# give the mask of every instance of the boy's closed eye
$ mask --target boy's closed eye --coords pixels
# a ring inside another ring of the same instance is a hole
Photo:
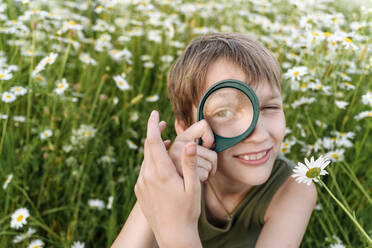
[[[277,105],[264,105],[266,106],[262,106],[261,109],[262,110],[280,110],[281,108],[281,106]]]

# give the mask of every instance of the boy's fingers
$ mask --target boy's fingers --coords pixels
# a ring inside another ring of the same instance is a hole
[[[152,160],[158,163],[150,163],[155,165],[163,168],[156,168],[160,171],[165,170],[169,170],[173,169],[169,165],[172,163],[169,157],[161,136],[159,125],[159,113],[156,111],[152,111],[148,121],[147,132],[147,137],[145,143],[145,152],[151,154]]]
[[[159,124],[160,133],[161,132],[163,132],[165,130],[166,126],[166,122],[165,121],[161,121]]]
[[[200,188],[200,183],[199,178],[197,174],[196,153],[196,144],[193,142],[189,142],[184,148],[182,154],[182,166],[184,182],[185,190],[186,192],[195,193],[197,190],[198,184]]]
[[[164,144],[167,150],[170,146],[171,144],[171,141],[168,139],[164,141]]]
[[[204,181],[208,180],[209,174],[209,172],[203,168],[199,167],[197,167],[197,171],[198,177],[201,183],[202,182],[206,182]]]
[[[216,152],[202,146],[198,145],[197,148],[197,153],[198,157],[201,157],[210,162],[212,166],[210,173],[210,175],[215,175],[215,174],[217,170],[217,161],[218,159],[217,154]]]
[[[189,141],[193,141],[196,139],[201,138],[203,142],[203,146],[207,148],[211,148],[213,144],[214,140],[214,136],[212,131],[209,125],[205,119],[202,120],[198,122],[197,122],[192,125],[182,133],[182,138],[185,140]]]

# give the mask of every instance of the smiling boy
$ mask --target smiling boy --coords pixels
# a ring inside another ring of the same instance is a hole
[[[138,200],[113,247],[152,247],[155,241],[162,247],[299,247],[316,201],[316,189],[313,185],[297,184],[290,175],[294,164],[278,153],[285,133],[285,119],[283,111],[280,84],[281,77],[280,68],[274,56],[259,43],[241,34],[212,34],[194,39],[173,65],[168,76],[168,90],[176,119],[175,124],[177,136],[169,150],[165,152],[165,147],[169,147],[169,141],[165,141],[164,146],[159,133],[166,127],[164,122],[159,123],[157,113],[153,113],[149,120],[147,138],[145,144],[145,157],[135,189]],[[196,122],[197,107],[204,92],[215,83],[227,79],[235,79],[246,83],[254,89],[260,104],[260,114],[255,129],[248,137],[237,144],[217,154],[213,150],[213,134],[206,120]],[[197,145],[192,142],[200,137],[203,141],[203,145]],[[178,189],[183,184],[183,191]]]

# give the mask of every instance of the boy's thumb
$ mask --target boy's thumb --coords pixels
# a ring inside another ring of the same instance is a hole
[[[198,185],[200,182],[197,174],[196,153],[196,147],[197,147],[195,142],[190,142],[185,145],[185,146],[183,150],[182,157],[182,165],[183,175],[185,190],[187,192],[193,192],[197,191]]]

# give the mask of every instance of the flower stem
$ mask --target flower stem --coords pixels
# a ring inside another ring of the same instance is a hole
[[[0,159],[1,157],[3,146],[4,141],[6,132],[7,124],[9,117],[9,106],[7,106],[7,111],[6,115],[7,117],[4,122],[3,124],[3,128],[1,137],[0,146]]]
[[[344,211],[350,218],[358,228],[361,232],[366,238],[370,246],[372,244],[372,240],[365,231],[360,225],[353,215],[349,212],[346,208],[334,195],[326,185],[325,183],[318,178],[319,181],[322,185],[336,202]]]

